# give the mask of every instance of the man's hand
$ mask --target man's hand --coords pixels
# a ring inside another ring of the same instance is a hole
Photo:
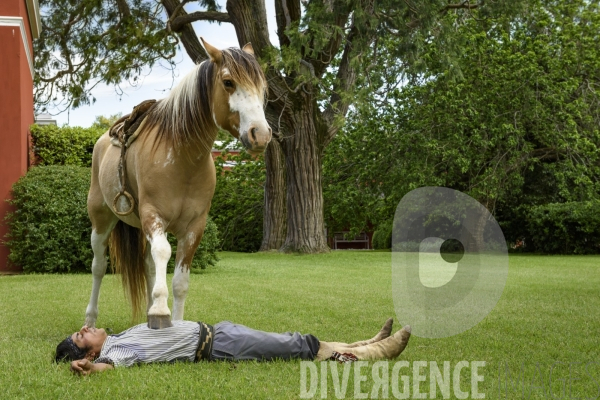
[[[82,359],[80,360],[76,360],[71,363],[71,371],[76,374],[80,375],[85,376],[89,375],[95,372],[101,372],[108,369],[113,369],[113,366],[109,364],[101,363],[94,364],[87,359]]]
[[[76,374],[85,376],[90,374],[92,373],[93,365],[88,359],[83,359],[79,360],[76,360],[71,363],[71,371]]]

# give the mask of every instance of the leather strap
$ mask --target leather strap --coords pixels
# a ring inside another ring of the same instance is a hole
[[[212,360],[212,353],[214,334],[214,330],[213,326],[199,321],[200,331],[198,347],[195,362],[203,360],[208,361]]]

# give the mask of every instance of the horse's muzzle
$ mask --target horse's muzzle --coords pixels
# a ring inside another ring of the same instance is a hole
[[[272,132],[271,128],[267,125],[266,127],[262,127],[254,125],[251,125],[247,132],[245,132],[240,135],[240,139],[246,149],[250,154],[255,155],[261,154],[265,151],[267,146],[270,141],[272,136]]]

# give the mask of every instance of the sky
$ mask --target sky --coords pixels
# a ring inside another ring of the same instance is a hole
[[[70,109],[58,114],[59,110],[50,108],[48,112],[53,116],[59,126],[63,125],[89,127],[94,121],[97,116],[110,116],[120,112],[124,115],[130,113],[133,107],[145,100],[152,99],[160,99],[166,97],[171,89],[193,68],[194,64],[182,48],[175,57],[177,64],[174,74],[170,70],[157,64],[151,71],[146,71],[146,77],[135,87],[131,87],[126,81],[121,84],[124,93],[120,97],[116,92],[114,87],[100,84],[92,91],[92,96],[96,98],[96,102],[91,105],[82,106],[76,109]],[[237,39],[233,25],[228,23],[216,24],[202,21],[192,23],[198,36],[202,36],[208,43],[218,48],[239,47]],[[271,43],[277,46],[278,42],[276,33],[275,14],[272,2],[267,2],[267,13]],[[185,7],[186,11],[191,12],[198,10],[193,4]],[[222,11],[225,11],[224,1],[220,1]]]

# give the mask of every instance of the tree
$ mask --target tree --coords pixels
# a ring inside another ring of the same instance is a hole
[[[108,117],[100,115],[95,117],[96,118],[91,127],[99,129],[105,131],[109,129],[116,121],[122,117],[122,113],[116,113],[116,114],[108,116]]]
[[[600,26],[599,5],[581,0],[572,2],[539,1],[530,3],[528,10],[517,18],[505,18],[493,21],[478,18],[458,26],[459,35],[465,42],[464,51],[451,68],[443,63],[445,48],[434,42],[425,47],[422,59],[427,62],[427,70],[407,76],[404,87],[377,91],[370,100],[350,115],[345,134],[335,139],[326,156],[326,199],[332,199],[327,207],[328,220],[350,224],[361,230],[366,220],[381,222],[390,219],[403,194],[419,186],[436,185],[458,189],[472,196],[505,221],[514,220],[529,207],[545,203],[591,200],[600,196],[600,97],[598,93],[600,52],[595,44]],[[376,76],[383,87],[401,79],[403,71],[394,68],[390,59],[380,64]],[[363,205],[354,221],[348,218],[347,205],[342,204],[343,198],[354,198]],[[392,40],[389,45],[393,50],[397,45]],[[517,225],[524,226],[522,217]]]
[[[281,246],[281,250],[307,253],[327,251],[323,219],[322,170],[323,153],[338,132],[351,105],[362,98],[358,87],[368,88],[361,83],[378,62],[378,52],[388,36],[398,38],[399,47],[394,51],[401,63],[420,64],[422,47],[434,40],[444,44],[446,57],[458,55],[461,43],[455,29],[456,25],[470,19],[473,10],[480,9],[481,16],[517,12],[523,1],[501,1],[474,3],[467,1],[455,4],[442,0],[430,1],[318,0],[275,0],[278,48],[270,44],[264,0],[227,1],[226,12],[221,12],[212,0],[198,1],[207,10],[188,13],[183,7],[189,0],[160,0],[159,4],[167,12],[168,20],[161,28],[158,19],[158,8],[152,8],[150,0],[114,0],[119,7],[111,12],[101,0],[85,0],[55,7],[62,12],[63,17],[49,18],[55,28],[51,31],[67,37],[76,36],[66,43],[57,36],[47,49],[60,49],[63,68],[60,63],[51,64],[51,69],[58,70],[58,89],[76,99],[87,99],[83,83],[94,77],[110,83],[120,82],[123,77],[136,77],[143,63],[150,65],[165,55],[172,38],[178,38],[193,61],[200,62],[206,57],[190,23],[194,21],[207,21],[233,24],[241,45],[251,42],[260,61],[264,66],[269,84],[269,95],[266,113],[271,127],[282,139],[268,148],[266,156],[265,225],[263,249]],[[81,32],[75,32],[72,26],[96,11],[101,18],[92,24],[98,31],[90,32],[90,36],[107,44],[99,47],[101,51],[83,52],[75,57],[69,50],[72,46],[84,50],[80,43],[89,44],[84,24]],[[107,67],[76,69],[79,65],[91,63],[98,58],[98,65]],[[144,43],[138,45],[130,36],[139,34]],[[459,17],[450,22],[443,17],[454,12]],[[46,5],[59,4],[58,0],[46,0]],[[74,100],[74,106],[83,100]]]
[[[39,4],[42,11],[42,26],[40,37],[34,41],[35,65],[34,90],[34,102],[37,109],[42,110],[51,105],[65,110],[71,106],[75,108],[81,105],[93,103],[95,100],[91,93],[96,85],[101,82],[117,86],[128,79],[132,85],[136,84],[145,67],[151,67],[160,60],[170,61],[175,54],[176,39],[165,30],[160,7],[152,0],[116,0],[107,2],[100,0],[40,0]]]

